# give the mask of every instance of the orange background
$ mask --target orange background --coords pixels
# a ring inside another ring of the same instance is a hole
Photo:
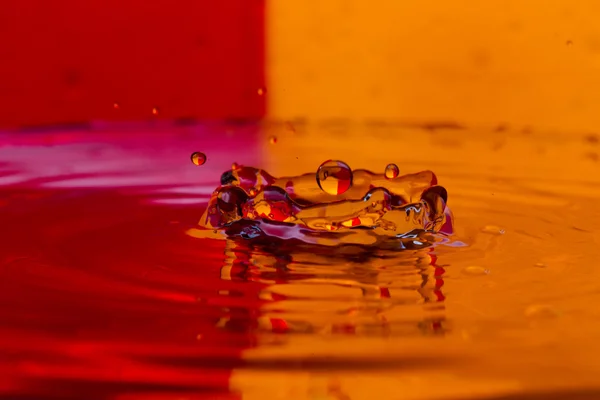
[[[597,128],[600,122],[600,47],[600,2],[593,0],[488,0],[484,1],[462,0],[453,1],[427,0],[416,2],[385,0],[370,2],[347,0],[272,1],[268,2],[267,39],[268,108],[271,116],[278,118],[347,118],[359,120],[373,118],[425,121],[451,120],[470,125],[507,124],[513,126],[532,125],[539,128],[585,130]]]

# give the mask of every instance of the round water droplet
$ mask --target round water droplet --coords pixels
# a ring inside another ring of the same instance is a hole
[[[158,108],[154,107],[153,109],[152,107],[152,114],[154,115],[158,115],[159,111],[158,112]]]
[[[270,144],[276,144],[278,140],[277,137],[273,136],[272,135],[269,139]]]
[[[119,104],[115,102],[114,104],[113,102],[113,108],[116,110],[120,108],[120,105]]]
[[[266,88],[262,87],[261,87],[257,89],[257,94],[260,96],[264,96],[262,95],[266,94]]]
[[[191,156],[191,160],[195,165],[199,166],[203,165],[206,161],[206,156],[204,153],[200,152],[193,152]]]
[[[394,164],[388,164],[385,169],[385,177],[388,179],[393,179],[399,176],[399,171],[400,173],[398,166]]]
[[[351,168],[344,162],[337,160],[330,160],[321,164],[317,171],[316,178],[319,187],[326,193],[333,195],[337,195],[345,193],[352,185],[353,175]]]

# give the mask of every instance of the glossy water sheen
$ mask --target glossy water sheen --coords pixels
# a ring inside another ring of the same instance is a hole
[[[599,325],[597,256],[600,188],[595,141],[576,135],[506,133],[499,139],[483,131],[418,133],[422,141],[420,148],[393,159],[392,144],[382,141],[380,151],[351,152],[364,143],[359,134],[344,133],[344,142],[333,136],[323,141],[323,132],[298,132],[296,138],[282,137],[277,146],[253,137],[253,128],[189,127],[164,130],[141,128],[141,132],[122,131],[3,134],[0,153],[0,398],[170,399],[195,398],[294,399],[402,399],[523,398],[595,398],[600,362],[596,340]],[[375,168],[388,160],[401,158],[403,174],[433,169],[450,194],[449,204],[456,218],[456,237],[433,246],[398,251],[362,246],[327,247],[281,241],[257,243],[196,238],[186,233],[196,227],[207,200],[232,162],[262,166],[277,176],[291,176],[310,171],[331,156],[360,168]],[[191,163],[189,157],[200,145],[210,161],[200,168]],[[226,144],[217,141],[216,130],[230,132]],[[381,137],[394,137],[406,144],[406,137],[384,133]]]

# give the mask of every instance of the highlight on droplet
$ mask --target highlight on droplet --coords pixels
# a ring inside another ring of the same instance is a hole
[[[276,136],[270,136],[269,141],[270,144],[276,144],[278,140]]]

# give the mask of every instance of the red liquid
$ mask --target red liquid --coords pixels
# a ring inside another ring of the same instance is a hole
[[[231,369],[240,365],[240,352],[253,344],[249,316],[260,284],[247,281],[244,286],[244,308],[226,304],[219,292],[232,282],[221,281],[224,241],[194,239],[184,234],[186,229],[196,224],[202,212],[202,202],[232,161],[256,163],[252,151],[244,151],[250,158],[231,159],[242,147],[247,150],[254,142],[252,129],[238,130],[224,151],[222,142],[216,141],[214,129],[190,127],[160,132],[59,132],[40,134],[3,135],[0,159],[0,257],[0,397],[30,396],[41,399],[48,397],[101,398],[177,398],[193,395],[197,398],[238,398],[229,393],[229,376]],[[234,331],[216,328],[218,321],[233,312],[238,312],[238,329]],[[207,154],[207,162],[202,168],[191,164],[189,155],[198,149]],[[177,189],[181,194],[164,191]]]

